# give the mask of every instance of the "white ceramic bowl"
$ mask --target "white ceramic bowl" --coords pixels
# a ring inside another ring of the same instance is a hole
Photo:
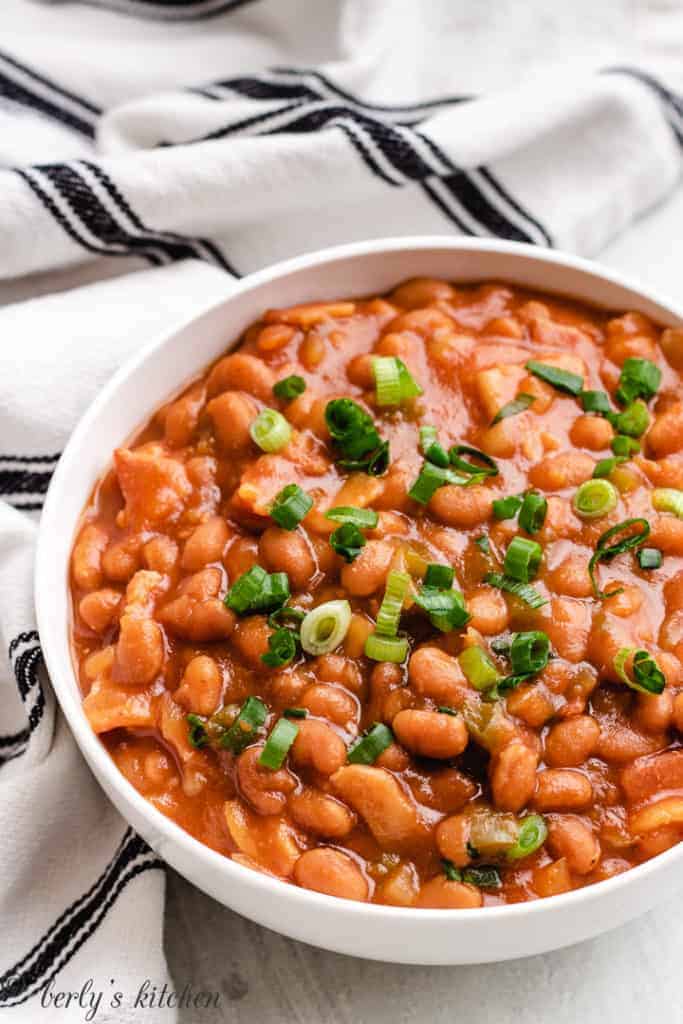
[[[90,727],[84,714],[69,650],[68,564],[76,524],[95,482],[110,463],[110,453],[148,419],[152,411],[224,351],[263,310],[299,302],[379,294],[412,276],[433,276],[461,282],[495,279],[562,294],[613,310],[639,310],[665,325],[683,324],[683,311],[630,281],[581,259],[514,243],[437,237],[381,240],[340,247],[288,261],[255,274],[238,284],[232,295],[169,336],[152,342],[115,375],[89,408],[70,439],[54,475],[43,512],[37,554],[35,588],[39,630],[48,671],[65,716],[90,767],[115,806],[166,862],[215,899],[268,928],[324,948],[373,959],[415,964],[460,964],[498,961],[547,951],[582,940],[614,927],[643,912],[683,883],[683,844],[619,876],[567,894],[523,904],[475,910],[419,910],[370,905],[328,897],[287,884],[244,867],[202,845],[152,807],[123,777]]]

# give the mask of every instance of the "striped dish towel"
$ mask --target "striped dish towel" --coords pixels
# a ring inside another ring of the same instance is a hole
[[[680,177],[683,107],[673,78],[627,61],[593,2],[578,0],[551,14],[543,0],[527,0],[524,18],[514,0],[499,0],[494,9],[465,0],[319,0],[93,0],[89,3],[3,0],[0,11],[0,366],[0,685],[0,1006],[21,1021],[51,1020],[173,1021],[176,1010],[134,1003],[141,984],[170,985],[162,952],[163,874],[158,859],[115,813],[87,771],[57,709],[43,668],[32,608],[32,552],[41,504],[61,448],[91,398],[125,357],[151,337],[229,292],[233,280],[272,261],[326,245],[376,236],[417,233],[491,235],[591,254],[676,187]],[[589,25],[600,39],[599,59],[570,58],[567,43],[578,23]],[[565,65],[544,61],[550,30],[566,49]]]

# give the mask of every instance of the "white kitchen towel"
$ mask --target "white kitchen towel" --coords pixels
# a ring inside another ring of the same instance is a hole
[[[0,1006],[23,1021],[52,1020],[171,1021],[176,1009],[150,1001],[150,987],[169,984],[161,950],[163,876],[158,859],[115,813],[88,773],[56,707],[43,670],[32,608],[31,562],[40,506],[59,452],[88,401],[126,356],[156,333],[229,291],[232,280],[269,262],[323,245],[374,236],[425,233],[492,235],[591,253],[674,190],[679,180],[683,117],[678,68],[642,60],[627,19],[615,30],[604,10],[633,12],[639,3],[549,5],[511,0],[200,0],[96,0],[86,3],[3,0],[0,10],[0,299],[10,303],[0,312],[0,602],[0,688]],[[576,23],[591,26],[596,42],[590,52],[569,51]],[[656,16],[681,30],[680,4],[660,5]]]

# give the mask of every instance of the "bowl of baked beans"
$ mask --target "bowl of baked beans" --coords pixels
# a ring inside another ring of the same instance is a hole
[[[683,796],[683,316],[672,304],[611,272],[573,257],[499,241],[420,238],[360,243],[291,260],[239,282],[227,298],[128,362],[96,398],[67,445],[46,498],[37,553],[36,598],[41,640],[54,689],[85,759],[120,812],[170,865],[226,906],[286,935],[340,952],[405,963],[474,963],[527,955],[569,944],[621,924],[676,889],[681,870]]]

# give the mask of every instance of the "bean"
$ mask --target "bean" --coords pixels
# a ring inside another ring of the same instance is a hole
[[[493,590],[489,587],[482,587],[468,593],[466,597],[466,604],[471,617],[469,624],[470,628],[485,635],[494,635],[505,631],[509,624],[509,613],[507,603],[501,592]]]
[[[125,515],[128,525],[133,529],[154,528],[177,520],[183,512],[192,492],[192,486],[185,467],[180,460],[163,454],[163,448],[157,444],[149,444],[133,450],[119,449],[114,453],[114,463],[119,484],[126,503]]]
[[[600,451],[608,447],[614,435],[613,429],[609,422],[601,416],[586,414],[578,417],[572,425],[570,432],[570,439],[575,447],[587,448],[593,451]]]
[[[108,535],[104,528],[94,524],[88,524],[82,531],[74,548],[72,556],[72,572],[74,581],[78,587],[84,590],[90,590],[100,587],[103,582],[101,564],[102,556],[109,540]]]
[[[374,766],[356,765],[346,765],[338,770],[330,779],[334,791],[363,818],[381,848],[393,850],[413,849],[416,843],[424,843],[429,833],[427,826],[420,819],[416,805],[401,787],[395,777],[385,770]]]
[[[408,670],[410,685],[418,695],[434,700],[437,704],[456,708],[461,706],[466,696],[472,691],[456,659],[446,653],[439,648],[426,646],[415,650],[410,658]]]
[[[483,523],[491,517],[492,513],[494,494],[489,488],[481,485],[475,485],[465,488],[452,485],[447,485],[437,490],[429,503],[428,509],[439,521],[451,526],[467,529],[474,527]]]
[[[522,367],[514,365],[502,365],[479,371],[475,376],[473,381],[478,399],[486,415],[487,420],[491,421],[503,406],[514,399],[519,390],[522,379],[526,376],[526,372]]]
[[[647,447],[656,459],[679,452],[683,446],[683,402],[678,401],[656,417],[647,434]]]
[[[233,391],[227,391],[213,399],[207,404],[207,412],[212,422],[214,434],[222,451],[233,456],[245,455],[254,448],[249,429],[258,412],[255,402],[246,395]]]
[[[198,424],[201,411],[204,401],[204,389],[200,383],[167,407],[164,418],[164,436],[170,447],[179,448],[190,444]]]
[[[575,487],[592,477],[595,463],[591,457],[580,452],[565,452],[547,457],[529,469],[529,478],[532,484],[542,490],[549,491],[561,490],[568,487]]]
[[[683,329],[679,328],[667,328],[662,333],[660,337],[660,346],[669,365],[679,373],[683,371]]]
[[[657,754],[653,757],[642,757],[625,766],[620,773],[620,783],[630,803],[641,803],[655,795],[658,791],[668,789],[683,789],[683,750],[678,749]]]
[[[299,706],[303,694],[310,682],[309,678],[300,671],[290,669],[276,674],[268,679],[269,693],[273,703],[282,706]]]
[[[532,873],[532,888],[539,897],[548,897],[570,891],[572,887],[571,878],[566,859],[561,858],[534,869]]]
[[[573,769],[551,769],[540,772],[537,777],[536,791],[534,797],[534,806],[540,812],[580,810],[589,806],[593,799],[593,788],[588,777]]]
[[[532,728],[538,729],[555,714],[554,705],[543,682],[522,684],[512,691],[506,698],[506,705],[509,712],[523,721]]]
[[[683,692],[678,692],[675,697],[673,704],[673,724],[679,733],[683,732]]]
[[[345,763],[347,751],[343,742],[336,732],[323,722],[312,718],[306,718],[299,723],[299,730],[292,746],[291,753],[292,760],[299,765],[309,766],[322,775],[330,776]]]
[[[147,542],[142,549],[143,561],[147,569],[158,572],[163,575],[169,575],[174,571],[178,558],[178,546],[171,538],[165,535],[158,535]]]
[[[572,598],[585,598],[590,596],[592,592],[592,587],[587,569],[590,553],[574,552],[564,556],[557,566],[546,574],[546,582],[549,588],[554,591]]]
[[[651,531],[648,541],[648,545],[656,546],[666,555],[683,556],[683,521],[671,515],[650,515],[649,519],[651,527]]]
[[[346,370],[347,377],[351,383],[365,390],[373,390],[375,385],[375,380],[373,368],[373,361],[375,357],[372,353],[364,353],[353,358],[349,363]]]
[[[232,841],[240,852],[248,858],[251,865],[284,878],[291,876],[296,862],[300,855],[302,837],[298,836],[290,824],[281,815],[259,816],[240,800],[228,800],[223,806],[229,834]]]
[[[141,550],[142,542],[140,536],[132,535],[109,545],[102,555],[102,567],[107,578],[113,581],[123,583],[129,581],[140,567],[141,561]]]
[[[317,324],[330,320],[347,318],[354,314],[356,307],[355,302],[345,301],[326,303],[322,302],[301,304],[282,309],[275,309],[267,311],[263,317],[264,323],[283,323],[307,329]]]
[[[310,666],[318,682],[337,683],[349,690],[356,695],[361,695],[364,688],[364,681],[358,665],[350,658],[335,654],[329,654],[318,657]]]
[[[569,870],[580,875],[585,875],[591,872],[598,864],[601,854],[600,844],[589,825],[580,818],[573,815],[554,815],[548,822],[548,846],[553,856],[565,859]]]
[[[440,854],[444,858],[451,861],[457,867],[466,867],[471,861],[469,842],[471,827],[471,816],[466,814],[456,814],[442,820],[437,826],[435,833],[435,841]]]
[[[350,595],[357,597],[364,597],[375,593],[385,582],[393,556],[394,551],[391,545],[382,541],[376,541],[370,540],[365,546],[358,557],[350,564],[345,564],[341,573],[341,584]]]
[[[374,625],[370,619],[358,613],[352,615],[350,626],[343,643],[343,649],[345,654],[350,658],[358,659],[363,656],[366,641],[368,637],[374,630]]]
[[[408,280],[394,289],[390,296],[392,302],[405,309],[410,310],[431,306],[439,300],[447,301],[453,298],[454,290],[452,286],[443,280],[430,278],[418,278]]]
[[[683,797],[677,796],[670,796],[662,799],[641,809],[630,817],[630,827],[633,834],[637,835],[654,831],[671,826],[683,827]]]
[[[302,531],[289,531],[273,526],[265,530],[259,542],[259,552],[265,568],[272,572],[284,572],[288,574],[292,590],[299,591],[306,589],[316,570],[315,562]]]
[[[400,315],[392,321],[389,326],[392,333],[407,332],[414,332],[427,340],[437,329],[442,328],[453,329],[454,321],[445,313],[438,309],[431,307],[415,309]]]
[[[437,875],[422,885],[415,906],[420,908],[449,909],[464,909],[477,908],[483,906],[483,898],[479,889],[472,885],[456,881],[450,881],[443,875]]]
[[[552,726],[545,740],[544,758],[548,764],[554,767],[575,767],[584,763],[596,750],[600,737],[600,727],[596,720],[589,715],[576,715]]]
[[[660,750],[666,743],[666,736],[649,736],[643,734],[624,723],[607,719],[602,724],[600,739],[595,752],[600,757],[609,763],[618,764],[625,764],[640,757]]]
[[[311,714],[319,718],[325,718],[338,726],[346,729],[353,728],[359,719],[360,711],[357,699],[339,686],[326,684],[316,684],[307,688],[302,698],[302,706],[308,709]]]
[[[392,728],[401,744],[416,755],[438,759],[456,757],[466,749],[469,737],[463,719],[438,712],[414,710],[402,710],[393,718]]]
[[[529,803],[533,795],[536,783],[536,771],[538,764],[538,755],[529,747],[517,739],[509,743],[492,759],[490,771],[491,790],[495,806],[501,810],[517,812]]]
[[[671,727],[673,714],[673,696],[670,690],[666,689],[659,695],[645,694],[637,694],[634,721],[637,727],[647,734],[659,736]]]
[[[79,604],[79,614],[88,627],[97,633],[103,633],[117,620],[121,599],[121,593],[110,588],[104,588],[92,592],[83,597]]]
[[[406,907],[414,905],[419,889],[419,877],[413,863],[407,862],[400,865],[378,884],[375,894],[375,901],[392,906],[401,906]]]
[[[232,637],[232,644],[240,656],[250,668],[265,670],[265,666],[261,659],[268,649],[268,639],[272,631],[268,625],[266,616],[251,615],[237,621]]]
[[[264,748],[262,743],[248,748],[237,757],[236,770],[237,781],[241,795],[245,798],[258,814],[265,815],[279,814],[285,807],[287,796],[296,788],[296,779],[285,767],[274,771],[259,765],[259,759]]]
[[[114,676],[127,684],[145,685],[151,682],[160,674],[165,658],[165,649],[162,631],[157,623],[149,618],[139,618],[129,614],[121,616],[119,637],[116,646],[116,659],[114,669]]]
[[[238,537],[230,545],[224,557],[223,561],[231,583],[234,583],[242,575],[258,562],[258,542],[252,537]]]
[[[220,516],[214,516],[197,526],[185,542],[180,566],[185,570],[193,572],[198,570],[211,563],[220,561],[230,536],[229,528],[224,518]]]
[[[299,886],[328,895],[340,898],[366,901],[369,896],[369,886],[360,869],[348,855],[329,848],[317,848],[301,854],[294,867],[294,879]]]
[[[226,639],[232,634],[236,621],[235,614],[224,606],[222,601],[214,597],[209,597],[202,600],[185,593],[161,608],[158,613],[158,619],[170,632],[192,643],[208,643]]]
[[[216,363],[210,373],[207,382],[207,392],[210,398],[229,389],[245,392],[266,403],[273,402],[272,388],[275,381],[273,371],[260,359],[248,354],[239,352],[225,356]]]
[[[264,327],[260,330],[256,339],[256,345],[259,350],[265,352],[274,352],[288,345],[299,333],[295,327],[282,324],[273,324]]]
[[[210,716],[219,707],[223,683],[222,673],[214,659],[206,655],[197,655],[189,661],[184,671],[180,685],[174,694],[174,699],[189,711],[202,715]]]
[[[355,822],[354,816],[345,805],[331,796],[312,788],[305,788],[289,796],[288,806],[294,821],[305,830],[330,839],[342,839],[353,829]]]
[[[644,358],[655,362],[657,358],[657,348],[652,338],[645,335],[637,335],[629,337],[620,337],[609,338],[605,347],[605,355],[618,366],[622,366],[627,358]]]

